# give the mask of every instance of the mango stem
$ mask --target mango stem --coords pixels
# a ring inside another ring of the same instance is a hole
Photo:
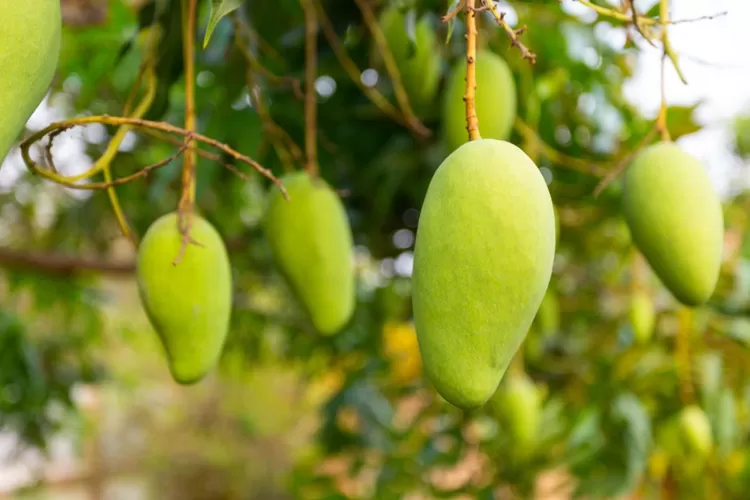
[[[466,21],[466,55],[467,59],[466,78],[466,84],[464,98],[466,112],[467,130],[469,137],[469,141],[481,139],[477,114],[475,105],[476,77],[476,56],[477,36],[475,4],[475,0],[468,0],[465,5]]]

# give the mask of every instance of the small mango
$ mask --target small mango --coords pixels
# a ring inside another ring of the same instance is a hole
[[[507,140],[512,132],[517,112],[517,94],[512,72],[503,58],[489,50],[478,50],[476,61],[476,77],[475,106],[482,137],[490,139]],[[443,97],[443,136],[449,151],[453,151],[469,140],[466,125],[465,103],[463,99],[465,93],[466,63],[465,59],[453,67],[448,77]]]
[[[57,68],[60,51],[62,26],[60,4],[60,0],[0,0],[0,66],[2,73],[0,80],[0,163],[4,159],[35,110],[44,98],[51,84]]]
[[[416,21],[414,28],[414,40],[410,41],[407,31],[406,13],[401,9],[393,7],[382,10],[379,22],[382,31],[399,69],[403,85],[413,109],[419,114],[424,114],[433,103],[439,88],[441,64],[442,59],[435,29],[427,17],[423,17]],[[377,57],[381,57],[376,51]]]
[[[663,142],[649,146],[638,154],[626,172],[623,193],[623,212],[634,242],[657,275],[678,301],[687,306],[697,306],[706,302],[713,293],[718,280],[723,246],[723,215],[720,201],[703,166],[694,158],[674,143]]]
[[[339,197],[321,177],[312,178],[308,173],[300,171],[285,176],[281,180],[288,192],[290,199],[286,200],[276,188],[271,195],[266,215],[265,230],[275,261],[305,308],[315,328],[321,333],[327,335],[336,333],[349,322],[355,307],[355,284],[353,238],[345,209]]]
[[[550,281],[555,250],[555,224],[551,197],[543,177],[534,163],[522,150],[510,143],[493,139],[481,139],[464,144],[446,158],[434,174],[427,191],[417,231],[413,271],[413,311],[419,346],[426,375],[443,397],[455,406],[466,409],[480,408],[492,396],[531,325]]]
[[[201,380],[216,364],[221,354],[228,331],[232,305],[232,280],[229,258],[221,237],[212,225],[198,215],[192,215],[189,235],[197,244],[191,243],[186,246],[178,262],[174,263],[181,250],[183,238],[178,226],[178,216],[176,212],[161,216],[149,227],[139,247],[137,261],[137,280],[141,300],[152,325],[158,334],[167,354],[171,374],[178,383],[188,385]]]
[[[655,322],[655,313],[653,300],[649,294],[642,290],[636,290],[631,298],[629,317],[633,332],[635,341],[640,344],[646,344],[652,338]]]
[[[713,436],[710,422],[704,411],[696,405],[691,405],[683,408],[679,416],[679,424],[680,434],[683,440],[684,445],[689,452],[695,453],[700,457],[705,457],[709,455],[713,447]]]
[[[502,383],[487,404],[490,411],[507,430],[517,448],[516,451],[525,452],[530,451],[537,439],[542,412],[542,400],[540,392],[530,378],[524,374],[508,376],[508,380]]]

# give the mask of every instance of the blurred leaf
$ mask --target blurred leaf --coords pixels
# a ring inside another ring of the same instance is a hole
[[[204,48],[207,47],[214,30],[220,20],[241,6],[244,0],[210,0],[210,13],[203,44]]]

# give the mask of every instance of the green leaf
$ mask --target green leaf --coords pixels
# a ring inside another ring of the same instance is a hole
[[[211,36],[216,26],[221,19],[235,10],[239,8],[242,4],[242,0],[211,0],[211,7],[210,14],[204,41],[204,49],[208,44]]]
[[[694,115],[697,107],[703,103],[699,102],[691,106],[671,106],[668,108],[667,121],[667,126],[672,139],[675,140],[683,136],[692,134],[701,130],[702,126],[697,123]]]

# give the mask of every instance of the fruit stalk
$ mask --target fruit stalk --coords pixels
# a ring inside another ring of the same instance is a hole
[[[194,41],[196,21],[197,0],[182,0],[183,20],[183,45],[185,92],[185,129],[190,132],[194,132],[196,128],[195,99],[195,39]],[[180,212],[191,211],[195,197],[195,169],[196,157],[193,147],[193,137],[189,134],[186,138],[187,149],[185,154],[182,175],[182,194],[180,202]]]
[[[660,85],[661,99],[661,103],[659,113],[657,117],[656,127],[660,133],[662,141],[667,142],[671,141],[667,123],[667,114],[666,93],[665,82],[666,60],[669,55],[670,45],[668,34],[667,25],[669,21],[669,5],[668,0],[660,0],[660,23],[662,28],[661,37],[664,51],[661,60],[660,77],[661,81]]]
[[[694,390],[692,382],[692,377],[690,353],[690,336],[692,324],[693,314],[692,310],[687,307],[681,306],[678,312],[678,329],[675,340],[675,359],[678,370],[680,386],[680,399],[685,404],[692,403],[694,399]]]
[[[304,11],[305,27],[305,147],[306,161],[305,170],[313,177],[317,177],[319,169],[317,158],[317,105],[315,91],[315,80],[317,76],[317,45],[318,25],[315,9],[310,0],[300,0]]]
[[[476,48],[477,32],[476,23],[475,0],[468,0],[465,5],[466,19],[467,60],[466,75],[466,84],[464,98],[466,112],[467,130],[470,141],[481,139],[475,105],[476,77]]]

